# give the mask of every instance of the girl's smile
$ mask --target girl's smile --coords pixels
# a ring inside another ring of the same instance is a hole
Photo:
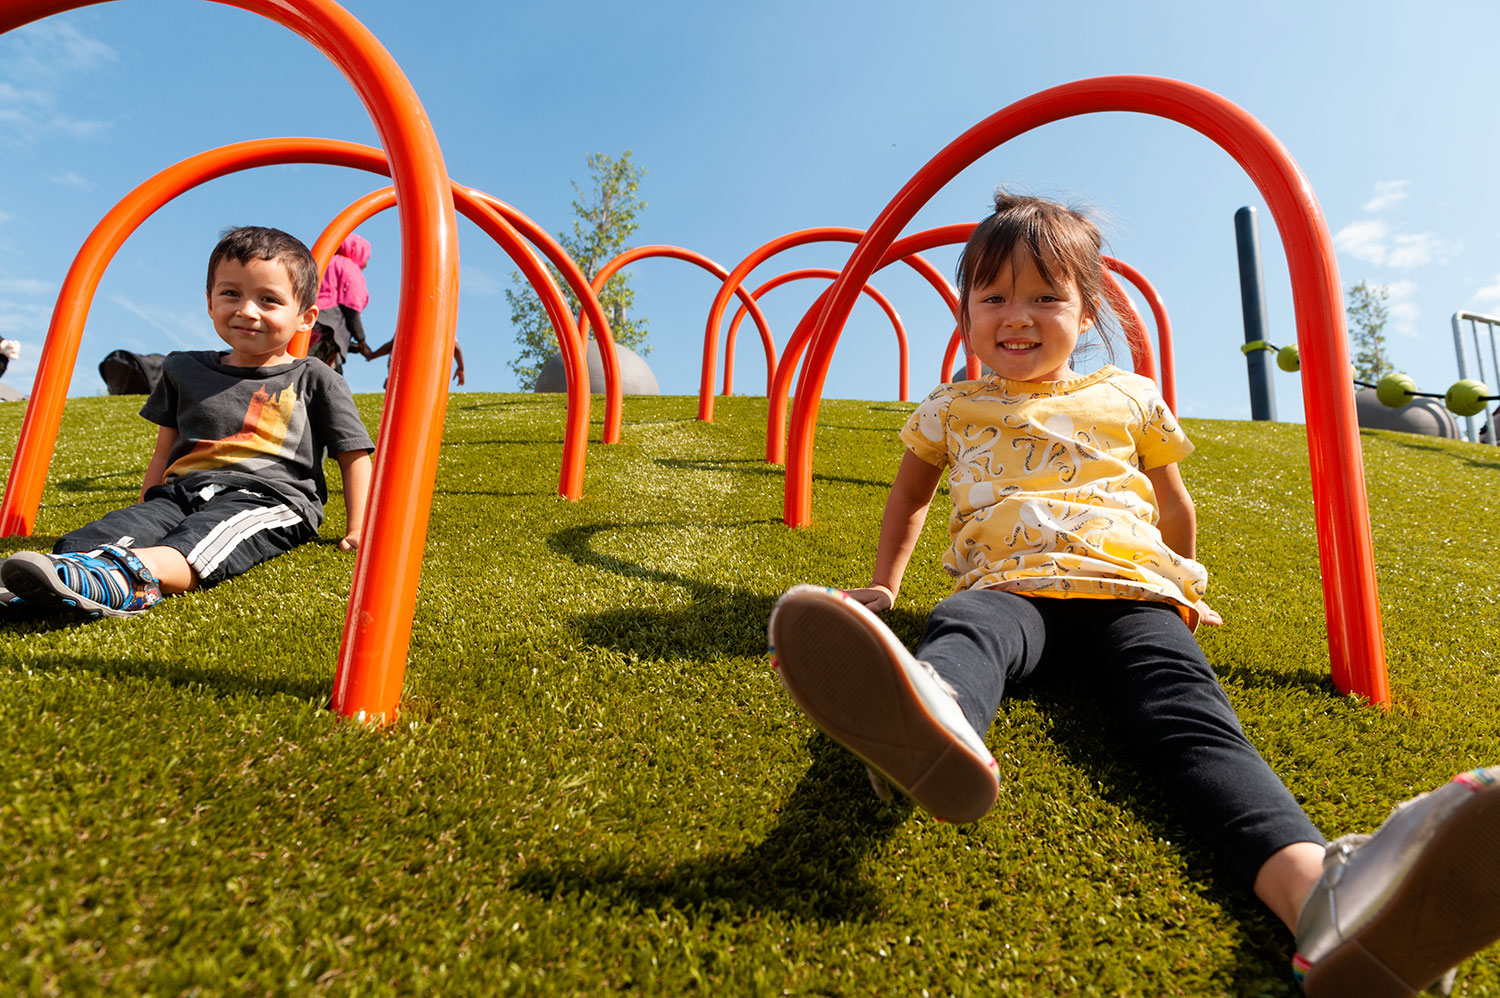
[[[994,373],[1009,380],[1032,382],[1061,381],[1073,377],[1069,362],[1081,334],[1093,327],[1093,319],[1084,314],[1083,303],[1074,280],[1047,281],[1029,256],[1019,254],[1001,265],[993,280],[973,288],[968,298],[965,331],[965,344]]]

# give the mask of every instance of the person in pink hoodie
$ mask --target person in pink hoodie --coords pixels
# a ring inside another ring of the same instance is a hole
[[[364,237],[351,233],[341,244],[322,277],[317,299],[318,315],[310,342],[309,355],[324,361],[340,374],[352,343],[357,351],[364,353],[366,346],[361,314],[368,303],[369,295],[363,271],[371,256],[371,245]]]

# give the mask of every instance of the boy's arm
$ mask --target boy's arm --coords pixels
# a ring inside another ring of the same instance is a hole
[[[895,602],[905,570],[924,522],[942,472],[941,467],[928,463],[907,449],[891,489],[884,511],[872,582],[868,588],[848,590],[850,596],[875,611],[889,609]]]
[[[346,533],[337,546],[342,550],[353,550],[358,548],[361,542],[372,471],[372,462],[368,451],[354,450],[334,455],[340,467],[345,501],[347,525]]]
[[[1181,478],[1176,463],[1145,470],[1155,492],[1159,513],[1159,528],[1163,539],[1174,552],[1186,558],[1196,558],[1196,512],[1194,503]],[[1202,624],[1217,626],[1222,624],[1221,616],[1204,602],[1199,603]]]
[[[163,483],[170,453],[177,440],[178,433],[175,428],[160,426],[154,452],[144,476],[138,501],[144,501],[144,495],[147,490]]]

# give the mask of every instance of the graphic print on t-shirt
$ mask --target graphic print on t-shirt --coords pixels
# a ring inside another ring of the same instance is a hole
[[[294,386],[289,385],[275,395],[269,394],[263,385],[254,393],[239,431],[222,439],[200,441],[167,469],[166,477],[169,481],[198,471],[229,468],[247,473],[295,455],[297,440],[289,438],[296,407],[297,397]]]

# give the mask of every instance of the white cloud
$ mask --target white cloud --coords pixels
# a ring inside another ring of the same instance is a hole
[[[1340,229],[1332,238],[1336,249],[1356,259],[1379,265],[1405,270],[1431,263],[1446,263],[1448,258],[1462,249],[1461,242],[1445,240],[1433,233],[1393,234],[1386,223],[1378,219],[1361,219]]]
[[[1349,224],[1335,234],[1333,240],[1336,249],[1358,259],[1378,264],[1384,262],[1386,255],[1385,243],[1388,233],[1388,228],[1385,223],[1374,219],[1366,219]]]
[[[1375,196],[1363,205],[1363,211],[1369,214],[1377,214],[1400,203],[1408,197],[1408,193],[1406,189],[1410,184],[1409,180],[1378,181],[1375,186],[1376,190]]]
[[[1394,331],[1401,335],[1415,337],[1419,335],[1417,324],[1420,317],[1420,311],[1412,300],[1417,289],[1417,284],[1409,279],[1402,279],[1387,285],[1389,315]]]
[[[75,172],[70,171],[64,174],[50,176],[46,178],[54,183],[81,191],[88,191],[93,189],[93,183]]]
[[[1480,302],[1487,302],[1500,301],[1500,274],[1497,274],[1492,283],[1478,289],[1473,295],[1473,300]]]
[[[0,294],[39,295],[50,295],[55,293],[59,286],[57,283],[33,278],[0,278]]]
[[[75,84],[104,64],[117,60],[115,50],[103,41],[83,35],[70,25],[43,20],[0,37],[0,123],[6,124],[0,136],[11,147],[26,145],[49,133],[59,133],[77,138],[91,138],[112,127],[112,122],[76,117],[59,110],[58,91]]]
[[[187,312],[140,305],[122,295],[115,295],[109,300],[126,311],[136,316],[165,335],[179,349],[200,349],[211,348],[217,341],[211,332],[204,334],[209,322],[204,314],[198,311]],[[90,327],[96,324],[91,320]]]

